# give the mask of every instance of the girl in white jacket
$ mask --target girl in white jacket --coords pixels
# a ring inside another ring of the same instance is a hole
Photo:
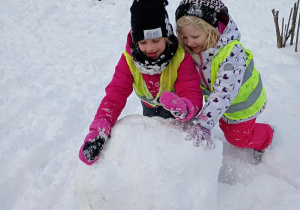
[[[255,123],[257,116],[262,113],[266,106],[266,93],[259,73],[254,66],[253,56],[252,52],[245,48],[239,41],[241,35],[236,25],[229,15],[227,7],[220,0],[182,0],[176,11],[177,30],[179,42],[187,52],[191,54],[196,64],[198,72],[201,77],[201,87],[206,100],[203,108],[195,121],[195,125],[191,128],[188,140],[193,139],[197,147],[203,141],[213,144],[211,140],[211,130],[218,122],[228,142],[240,148],[253,148],[255,157],[260,160],[264,151],[271,143],[273,136],[273,130],[271,126],[267,124]]]

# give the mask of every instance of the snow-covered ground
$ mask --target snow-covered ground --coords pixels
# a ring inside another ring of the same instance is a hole
[[[29,210],[54,209],[79,210],[81,198],[79,188],[87,193],[101,193],[89,186],[86,177],[93,177],[96,183],[97,171],[102,172],[110,157],[107,153],[102,160],[89,168],[82,165],[78,158],[78,151],[88,130],[90,124],[104,94],[104,89],[111,79],[116,65],[125,47],[126,36],[130,28],[130,14],[129,10],[132,0],[50,0],[1,0],[0,5],[0,161],[0,201],[2,210]],[[202,172],[204,177],[210,177],[209,182],[199,181],[205,189],[212,183],[212,196],[216,196],[218,210],[238,210],[242,209],[261,210],[300,210],[300,138],[300,93],[299,89],[300,63],[300,52],[294,52],[294,45],[281,49],[276,48],[275,29],[271,9],[280,10],[279,16],[288,19],[290,9],[296,0],[251,1],[245,0],[223,0],[242,32],[242,44],[253,51],[257,68],[261,73],[268,96],[268,106],[265,112],[258,118],[258,122],[267,122],[275,126],[276,131],[271,150],[265,155],[262,163],[253,162],[251,151],[234,148],[226,142],[219,128],[212,130],[216,142],[222,141],[213,153],[198,149],[201,157],[213,167],[201,166],[209,170]],[[161,148],[153,153],[168,158],[154,159],[151,155],[144,160],[139,157],[123,156],[137,165],[139,159],[155,166],[162,166],[179,159],[173,149],[184,147],[185,152],[190,145],[191,151],[195,150],[191,143],[183,140],[184,134],[173,130],[166,125],[162,125],[163,121],[155,119],[147,119],[135,114],[141,114],[142,109],[139,100],[132,93],[121,116],[112,139],[122,136],[130,137],[131,146],[124,146],[125,151],[131,155],[140,153],[128,151],[132,148],[147,148],[150,144],[140,140],[141,136],[154,141],[155,148]],[[169,0],[168,8],[170,19],[174,27],[174,13],[180,0]],[[170,138],[160,145],[156,138],[166,135],[168,129],[175,142],[184,142],[170,146]],[[203,199],[204,194],[188,195],[192,205],[196,199]],[[160,208],[143,199],[145,209]],[[186,195],[179,192],[183,189],[181,184],[177,194],[172,191],[180,201]],[[115,155],[120,167],[126,170],[126,165]],[[152,194],[160,194],[161,186],[157,188],[153,187]],[[113,140],[106,150],[117,152],[113,147]],[[191,164],[184,164],[181,170],[185,171]],[[118,183],[122,183],[122,176],[118,173]],[[136,128],[135,121],[140,122],[140,130]],[[220,167],[220,160],[222,164],[217,175],[214,168]],[[189,185],[194,180],[189,172]],[[149,172],[148,180],[156,179]],[[219,156],[219,148],[223,148],[223,154]],[[157,131],[154,135],[146,131]],[[211,159],[211,153],[216,155]],[[194,205],[187,208],[194,209]],[[85,178],[81,175],[87,173]],[[165,126],[165,130],[160,129]],[[114,195],[104,195],[110,197]]]

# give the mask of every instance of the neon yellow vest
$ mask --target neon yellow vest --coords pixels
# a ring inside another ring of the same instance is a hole
[[[124,51],[124,54],[126,58],[127,63],[134,78],[134,82],[133,86],[136,93],[139,98],[143,101],[154,107],[158,105],[161,106],[161,105],[157,100],[161,95],[162,92],[170,92],[170,91],[174,92],[175,90],[174,85],[177,79],[177,71],[180,65],[184,58],[185,54],[185,53],[182,47],[178,46],[178,49],[166,68],[162,71],[160,79],[160,86],[159,91],[155,99],[151,93],[150,93],[144,80],[142,75],[134,63],[131,55],[126,51]]]
[[[251,51],[243,47],[243,46],[239,41],[235,40],[228,44],[223,47],[219,52],[212,60],[211,75],[211,92],[213,89],[213,85],[217,77],[217,73],[220,67],[220,64],[224,61],[231,51],[234,45],[237,44],[242,46],[246,54],[247,59],[246,62],[246,69],[245,74],[243,78],[242,84],[238,94],[231,104],[227,111],[223,114],[229,119],[236,120],[245,119],[252,116],[258,112],[262,107],[265,103],[267,95],[262,83],[261,77],[259,73],[254,66],[253,55]],[[204,95],[206,99],[210,93],[205,87],[201,86]]]

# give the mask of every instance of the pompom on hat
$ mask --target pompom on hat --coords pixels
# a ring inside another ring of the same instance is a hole
[[[132,30],[131,32],[133,43],[135,43],[141,40],[148,39],[155,39],[163,37],[168,37],[173,34],[173,30],[172,26],[169,22],[168,14],[165,8],[168,4],[168,0],[134,0],[132,5],[130,9],[131,13],[131,26]]]
[[[227,8],[222,1],[218,0],[182,0],[179,5],[175,13],[176,21],[183,16],[195,16],[200,18],[204,20],[213,26],[216,27],[218,26],[218,20],[226,25],[228,25],[227,24],[229,20],[228,10]]]

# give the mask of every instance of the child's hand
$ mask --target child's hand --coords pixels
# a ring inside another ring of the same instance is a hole
[[[211,130],[201,126],[202,125],[196,124],[193,126],[192,126],[188,134],[185,139],[188,141],[193,140],[195,146],[197,147],[200,145],[201,145],[203,149],[208,149],[206,148],[213,149],[215,146],[211,138]]]
[[[185,98],[181,98],[174,93],[172,92],[163,92],[160,97],[160,102],[165,109],[171,112],[172,115],[176,118],[183,121],[187,121],[194,117],[196,111],[194,106],[189,100]]]
[[[79,157],[81,161],[88,165],[90,165],[97,161],[100,156],[104,146],[109,137],[111,129],[111,126],[109,122],[103,119],[97,119],[91,124],[89,133],[86,137],[84,141],[84,143],[81,147],[79,153]]]

